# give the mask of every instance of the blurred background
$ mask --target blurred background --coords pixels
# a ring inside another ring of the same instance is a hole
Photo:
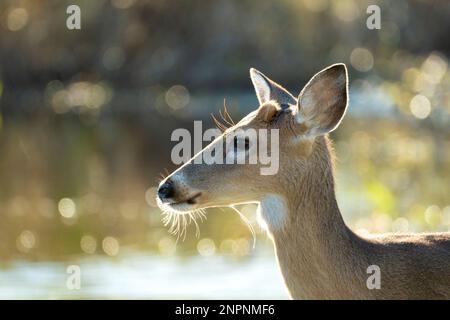
[[[161,222],[161,213],[155,205],[155,189],[161,172],[176,168],[170,161],[171,133],[176,128],[193,129],[193,120],[203,120],[204,129],[214,126],[209,114],[218,112],[226,98],[230,112],[237,121],[258,105],[248,74],[249,67],[256,67],[296,95],[314,73],[332,63],[345,62],[349,68],[351,93],[349,111],[339,129],[332,134],[338,155],[337,172],[338,200],[347,223],[360,233],[441,231],[450,230],[450,66],[450,5],[449,1],[263,0],[174,1],[102,0],[96,1],[4,0],[0,6],[0,298],[287,298],[276,264],[271,243],[258,228],[255,248],[250,232],[235,213],[228,210],[207,210],[208,219],[200,225],[201,236],[197,239],[192,225],[184,241],[178,241]],[[381,30],[369,30],[366,26],[367,6],[375,3],[381,7]],[[69,290],[66,285],[68,265],[80,265],[82,275],[81,290]],[[72,3],[81,7],[81,30],[68,30],[66,9]],[[256,226],[254,208],[248,205],[241,210]]]

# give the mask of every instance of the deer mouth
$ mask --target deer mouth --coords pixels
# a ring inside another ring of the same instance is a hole
[[[198,198],[203,194],[199,192],[191,196],[186,199],[179,201],[171,202],[165,204],[168,206],[172,209],[183,212],[184,211],[188,211],[193,209],[193,208],[197,203]]]

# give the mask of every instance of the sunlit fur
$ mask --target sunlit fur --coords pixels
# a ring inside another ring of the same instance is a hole
[[[207,219],[204,209],[199,208],[199,209],[190,210],[181,212],[173,209],[169,206],[162,203],[158,198],[157,201],[158,205],[162,212],[163,216],[162,220],[164,225],[169,228],[169,232],[177,237],[177,240],[180,239],[184,240],[186,236],[186,232],[187,228],[190,224],[194,224],[196,231],[196,237],[200,237],[200,231],[199,226],[197,220],[198,218],[202,222]]]
[[[450,299],[450,233],[410,234],[387,234],[363,238],[354,233],[344,222],[335,195],[334,168],[334,152],[327,134],[339,125],[346,111],[348,95],[346,67],[340,63],[320,71],[305,87],[297,100],[283,88],[256,70],[251,71],[260,106],[236,124],[225,128],[222,137],[238,129],[279,129],[279,172],[271,176],[260,175],[260,165],[246,165],[193,164],[200,153],[169,176],[176,190],[173,205],[159,203],[165,215],[165,223],[180,237],[185,237],[187,225],[195,220],[205,207],[233,207],[237,204],[256,203],[260,205],[261,217],[273,241],[278,262],[289,293],[294,299]],[[381,289],[370,290],[367,286],[367,267],[377,265],[381,271]],[[194,201],[188,201],[196,194],[201,195]],[[204,149],[218,143],[223,143],[218,139]]]

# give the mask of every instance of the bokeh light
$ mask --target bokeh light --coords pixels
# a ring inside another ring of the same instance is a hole
[[[189,92],[186,87],[185,87],[181,85],[175,85],[170,88],[167,91],[165,96],[166,102],[172,109],[177,110],[184,108],[189,102],[190,101],[190,97]]]
[[[159,253],[162,255],[171,255],[175,254],[176,250],[176,242],[170,237],[166,236],[166,237],[161,238],[158,243],[158,245]]]
[[[353,67],[357,70],[361,72],[366,72],[372,69],[373,68],[374,60],[372,53],[367,49],[365,48],[356,48],[351,52],[350,61]]]
[[[358,18],[358,17],[361,13],[355,1],[353,0],[340,0],[338,1],[333,1],[332,4],[332,8],[334,13],[337,18],[344,22],[350,22]]]
[[[436,205],[430,205],[425,211],[425,220],[427,224],[433,227],[434,227],[440,224],[441,223],[442,215],[441,209]]]
[[[58,209],[60,214],[65,218],[72,218],[75,216],[76,212],[76,207],[75,203],[72,199],[68,198],[63,198],[59,201],[58,205]]]
[[[197,249],[200,255],[205,256],[210,256],[215,254],[216,248],[215,244],[213,240],[208,238],[202,238],[197,244]]]
[[[83,251],[84,252],[88,254],[94,254],[96,251],[97,246],[97,242],[96,238],[90,235],[85,235],[81,238],[80,242],[80,246]]]
[[[426,97],[422,95],[416,95],[411,99],[410,106],[411,113],[417,118],[422,119],[424,119],[428,117],[431,111],[431,106],[430,102],[427,97]]]
[[[145,198],[148,205],[155,208],[157,207],[156,199],[157,189],[156,187],[151,187],[147,189],[145,193]]]
[[[395,220],[392,225],[392,231],[394,232],[403,233],[407,233],[409,230],[409,223],[408,219],[404,218],[405,217],[400,217]]]
[[[119,47],[109,47],[105,52],[103,56],[103,65],[104,65],[106,69],[111,71],[119,69],[123,64],[125,60],[125,56],[123,50]]]
[[[108,236],[104,238],[102,242],[102,248],[105,253],[110,256],[114,256],[118,255],[120,247],[118,240],[114,237]]]
[[[27,10],[24,8],[15,8],[11,10],[10,10],[7,16],[7,25],[9,30],[14,31],[18,31],[22,29],[27,25],[29,17]]]
[[[329,1],[327,0],[303,0],[303,3],[306,8],[314,12],[319,12],[323,11],[327,9],[329,5]]]
[[[25,253],[36,247],[37,241],[36,236],[32,231],[28,230],[25,230],[20,233],[16,242],[18,250]]]

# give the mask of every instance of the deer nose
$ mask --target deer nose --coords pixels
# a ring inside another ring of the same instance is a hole
[[[167,180],[165,183],[160,186],[158,190],[158,194],[159,198],[163,201],[172,198],[174,195],[174,189],[173,184],[171,180]]]

